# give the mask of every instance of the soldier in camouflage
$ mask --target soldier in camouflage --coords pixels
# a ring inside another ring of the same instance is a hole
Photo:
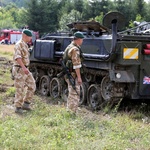
[[[74,38],[71,44],[66,47],[63,58],[65,60],[66,64],[67,68],[68,67],[67,65],[68,61],[71,61],[72,63],[72,68],[69,67],[71,73],[75,80],[75,86],[76,90],[74,90],[74,89],[70,83],[68,78],[65,78],[66,81],[68,85],[68,90],[69,92],[67,102],[67,109],[73,111],[75,114],[77,110],[80,98],[80,85],[82,84],[81,71],[82,64],[81,61],[81,53],[80,46],[82,45],[84,36],[80,31],[74,33]]]
[[[31,72],[28,70],[29,62],[30,64],[29,58],[29,54],[27,42],[29,42],[30,41],[32,37],[32,33],[30,30],[26,29],[24,29],[22,33],[22,39],[16,43],[15,48],[14,46],[13,66],[12,73],[14,77],[14,85],[16,89],[15,97],[15,101],[14,101],[16,109],[15,110],[16,113],[23,113],[23,109],[27,110],[31,110],[30,105],[31,101],[35,91],[36,87],[35,81],[33,77]]]

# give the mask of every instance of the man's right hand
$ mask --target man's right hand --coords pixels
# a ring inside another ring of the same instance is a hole
[[[29,74],[29,70],[25,67],[22,68],[25,74],[28,75]]]
[[[23,63],[21,58],[17,58],[16,60],[23,70],[26,75],[30,74],[29,73],[29,70],[27,69]]]
[[[77,76],[77,81],[79,85],[82,85],[82,81],[81,77],[78,78]]]

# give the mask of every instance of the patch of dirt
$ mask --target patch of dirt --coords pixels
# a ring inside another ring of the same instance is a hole
[[[6,92],[8,88],[12,87],[14,85],[1,84],[0,82],[0,92]]]
[[[8,60],[4,57],[0,57],[0,61],[6,61]]]
[[[0,92],[6,92],[7,91],[6,87],[2,86],[0,86]]]

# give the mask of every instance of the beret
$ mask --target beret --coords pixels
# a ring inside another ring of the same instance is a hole
[[[78,31],[74,33],[74,37],[77,38],[82,38],[80,39],[84,38],[84,36],[82,32]]]
[[[30,37],[32,36],[32,32],[30,30],[26,29],[25,29],[21,32],[23,33]]]

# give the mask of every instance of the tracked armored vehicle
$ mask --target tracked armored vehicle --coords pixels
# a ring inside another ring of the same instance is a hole
[[[64,80],[62,76],[60,79],[57,75],[61,72],[62,68],[59,61],[61,59],[64,52],[65,48],[69,45],[73,38],[72,33],[76,31],[81,31],[85,36],[81,49],[83,53],[84,59],[83,64],[85,64],[84,71],[84,76],[85,80],[81,87],[80,104],[88,103],[91,108],[95,109],[99,108],[103,104],[109,102],[115,102],[123,98],[138,99],[150,99],[150,35],[145,31],[148,31],[148,24],[140,25],[134,28],[126,30],[121,32],[121,28],[125,22],[124,17],[121,13],[113,12],[105,15],[103,21],[103,25],[99,24],[100,23],[94,21],[88,22],[74,22],[68,25],[71,32],[63,34],[58,34],[48,35],[42,38],[35,41],[34,46],[32,50],[30,60],[31,62],[30,69],[36,81],[37,87],[41,94],[46,96],[49,95],[54,98],[62,97],[64,100],[67,96],[67,85]]]

